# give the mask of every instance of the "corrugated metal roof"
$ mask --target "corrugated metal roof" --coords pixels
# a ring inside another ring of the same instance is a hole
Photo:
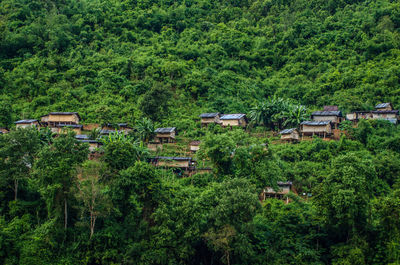
[[[201,144],[201,141],[194,141],[190,142],[190,145],[197,146]]]
[[[377,114],[398,114],[399,112],[399,110],[383,110],[381,111],[372,111],[372,113]]]
[[[226,114],[222,115],[220,119],[223,120],[235,120],[240,119],[246,116],[246,114]]]
[[[218,111],[217,113],[203,113],[198,116],[201,118],[211,118],[215,117],[219,115]]]
[[[89,138],[89,135],[76,135],[75,138],[79,140],[89,140],[90,136]]]
[[[289,129],[285,129],[280,132],[280,134],[290,134],[294,131],[298,129],[295,128],[291,128]]]
[[[102,143],[96,140],[78,140],[79,142],[88,143],[95,143],[102,144]]]
[[[277,182],[278,186],[287,185],[292,185],[292,182],[289,181],[285,182],[279,181]]]
[[[110,130],[102,129],[101,131],[100,129],[100,134],[104,134],[102,135],[107,134],[118,132],[116,133],[121,133],[124,131],[118,130]]]
[[[391,106],[391,103],[382,103],[378,104],[374,107],[377,109],[381,108],[385,108]]]
[[[175,131],[176,127],[167,127],[165,128],[159,128],[155,129],[155,133],[170,133]]]
[[[300,124],[303,125],[318,126],[325,126],[331,123],[329,122],[331,121],[304,121]]]
[[[36,122],[38,122],[38,120],[34,119],[27,119],[25,120],[20,120],[13,123],[18,124],[28,124]]]
[[[342,115],[341,111],[316,111],[312,113],[312,116],[342,116]]]
[[[79,116],[78,112],[51,112],[48,114],[55,115],[72,115],[74,114],[78,116],[80,120],[80,114]],[[44,116],[46,116],[45,114]]]
[[[190,157],[173,157],[161,156],[157,156],[153,158],[156,159],[169,160],[184,161],[189,161],[193,159]]]
[[[69,124],[59,124],[55,126],[59,127],[63,127],[78,128],[82,128],[83,126],[84,125]]]

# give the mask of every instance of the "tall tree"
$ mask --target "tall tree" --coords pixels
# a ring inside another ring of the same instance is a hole
[[[68,202],[71,196],[70,192],[75,180],[77,166],[87,159],[88,153],[89,152],[87,144],[83,144],[77,141],[73,132],[69,131],[68,133],[59,135],[51,146],[46,146],[39,152],[37,161],[34,166],[34,181],[37,185],[40,192],[46,202],[48,210],[48,214],[50,218],[54,217],[59,218],[64,214],[64,228],[66,229],[68,225]]]

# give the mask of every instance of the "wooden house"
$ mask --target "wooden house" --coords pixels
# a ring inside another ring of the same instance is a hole
[[[39,125],[39,124],[38,120],[33,119],[30,119],[26,120],[20,120],[13,123],[16,125],[16,128],[26,128],[34,126],[32,127],[38,127]]]
[[[355,112],[348,113],[346,116],[346,120],[347,120],[351,121],[355,123],[359,121],[361,119],[372,119],[372,112],[370,111],[353,111]]]
[[[73,131],[78,135],[81,135],[82,131],[82,129],[83,125],[71,124],[58,124],[54,127],[58,130],[57,131],[56,133],[61,133],[65,131],[67,130],[65,129],[69,129]]]
[[[114,131],[116,130],[120,131],[129,132],[133,130],[131,127],[129,127],[127,123],[118,123],[114,124],[108,123],[102,127],[102,130]]]
[[[168,127],[166,128],[157,128],[155,131],[156,135],[155,138],[155,142],[164,143],[166,142],[167,143],[175,142],[176,130],[176,128],[174,127]]]
[[[260,198],[263,202],[266,198],[271,198],[286,199],[286,203],[290,202],[289,201],[289,198],[285,195],[288,195],[290,192],[292,188],[292,182],[277,182],[278,189],[276,190],[272,187],[265,187],[261,194],[260,193]]]
[[[194,153],[198,151],[201,143],[200,141],[192,141],[191,143],[190,141],[189,147],[190,151]]]
[[[102,143],[96,140],[92,140],[86,139],[88,140],[77,140],[82,143],[87,143],[89,146],[89,150],[91,153],[96,152],[96,151],[102,144]]]
[[[41,117],[41,122],[44,126],[55,127],[60,124],[77,125],[80,121],[80,117],[78,113],[76,112],[50,112],[50,113]]]
[[[326,137],[326,136],[330,136],[332,133],[331,121],[304,121],[300,124],[301,128],[301,132],[303,136],[312,136],[316,135]]]
[[[316,111],[311,114],[311,119],[318,122],[321,121],[330,121],[333,128],[338,128],[338,124],[342,121],[342,115],[341,111],[335,110],[337,111],[327,111],[323,110],[325,111]]]
[[[158,157],[154,157],[151,161],[154,166],[158,167],[167,168],[171,168],[176,169],[175,172],[180,174],[187,175],[191,175],[195,171],[195,167],[196,163],[191,157],[174,157],[156,156]]]
[[[279,133],[281,136],[281,140],[284,141],[289,141],[294,142],[299,141],[300,136],[297,128],[293,128],[289,129],[285,129],[283,130]]]
[[[220,117],[221,123],[223,127],[234,127],[232,126],[246,127],[248,122],[247,119],[246,114],[225,114]]]
[[[206,127],[210,124],[212,123],[219,124],[221,123],[220,118],[220,113],[203,113],[199,116],[201,119],[201,126]]]
[[[390,103],[379,103],[381,104],[377,104],[375,107],[376,111],[392,111],[393,109],[393,105]]]
[[[9,132],[10,131],[6,128],[0,128],[0,134],[5,134]]]

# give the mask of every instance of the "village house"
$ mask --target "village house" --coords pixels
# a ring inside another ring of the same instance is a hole
[[[292,186],[292,182],[277,182],[278,190],[276,190],[272,187],[266,187],[262,192],[260,195],[260,200],[264,201],[267,198],[273,198],[282,199],[286,199],[286,203],[290,202],[289,201],[289,199],[287,195],[291,192]]]
[[[0,128],[0,134],[5,134],[9,132],[7,128]]]
[[[235,126],[246,127],[248,122],[247,119],[246,114],[225,114],[220,117],[221,122],[223,127],[231,127]]]
[[[25,120],[20,120],[13,123],[16,125],[16,128],[26,128],[34,126],[32,127],[38,127],[39,125],[39,124],[38,120],[34,119],[29,119]]]
[[[206,127],[210,124],[212,123],[219,124],[221,123],[220,118],[220,113],[203,113],[199,116],[201,119],[201,125],[202,127]]]
[[[393,109],[393,105],[390,103],[379,103],[381,104],[377,104],[375,107],[375,110],[378,111],[392,111]]]
[[[170,168],[174,168],[176,173],[180,173],[184,175],[191,175],[195,171],[195,167],[196,163],[191,157],[174,157],[158,156],[151,159],[152,164],[156,166],[157,167]]]
[[[114,124],[108,123],[102,127],[102,130],[109,131],[114,131],[116,130],[121,131],[128,132],[132,131],[132,128],[127,125],[129,124],[125,123],[118,123]]]
[[[77,140],[82,143],[87,143],[89,146],[89,151],[92,153],[96,151],[102,144],[102,143],[96,140],[92,140],[87,139],[83,140]]]
[[[348,113],[346,116],[346,120],[353,121],[351,122],[356,123],[361,119],[372,119],[372,112],[370,111],[353,111],[355,112]]]
[[[73,131],[78,135],[80,135],[82,132],[82,125],[70,124],[57,124],[55,128],[52,128],[52,131],[59,134],[60,133],[64,132],[68,129],[69,129]]]
[[[281,135],[281,140],[284,141],[294,142],[299,141],[300,136],[297,128],[292,128],[290,129],[286,129],[282,130],[279,134]]]
[[[193,153],[197,152],[199,149],[201,142],[199,141],[192,141],[191,143],[190,141],[189,148],[192,153]]]
[[[325,110],[321,111],[316,111],[311,114],[311,119],[318,122],[321,121],[327,121],[331,122],[332,127],[336,129],[338,128],[338,124],[342,121],[342,115],[341,111],[337,110]],[[335,106],[331,106],[329,107],[333,107]]]
[[[332,133],[331,121],[304,121],[299,125],[301,126],[301,130],[302,136],[314,136],[314,135],[326,137],[326,136],[330,136]]]
[[[79,124],[80,120],[80,115],[76,112],[50,112],[50,113],[41,117],[41,123],[45,126],[53,127],[54,128],[58,126],[56,125],[62,124],[75,125]]]
[[[176,128],[174,127],[168,127],[166,128],[157,128],[155,131],[156,135],[155,138],[155,142],[164,143],[166,142],[167,143],[175,142],[176,130]]]

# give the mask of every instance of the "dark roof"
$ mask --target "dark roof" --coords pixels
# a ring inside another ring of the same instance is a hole
[[[169,160],[184,161],[190,161],[193,159],[190,157],[173,157],[161,156],[157,156],[153,158],[156,159]]]
[[[376,109],[389,107],[389,106],[393,107],[391,103],[379,103],[381,104],[377,104],[375,107]]]
[[[280,134],[290,134],[294,131],[298,129],[296,128],[292,128],[288,129],[285,129],[280,132]]]
[[[327,105],[329,106],[324,106],[324,111],[338,111],[338,109],[339,111],[338,106],[334,105]]]
[[[78,140],[79,142],[88,143],[95,143],[102,144],[102,143],[96,140]]]
[[[59,124],[55,126],[58,127],[63,127],[78,128],[82,128],[83,126],[84,125],[69,124]]]
[[[168,127],[166,128],[159,128],[155,129],[155,133],[170,133],[174,131],[175,131],[176,128],[174,127]]]
[[[34,119],[28,119],[26,120],[20,120],[13,123],[18,124],[28,124],[36,122],[38,122],[38,120]]]
[[[218,111],[217,113],[204,113],[200,114],[200,116],[198,117],[203,118],[211,118],[215,117],[219,115]]]
[[[119,126],[120,127],[128,127],[128,124],[126,123],[117,123],[115,124],[111,123],[107,123],[107,127],[111,127],[115,125]]]
[[[116,132],[118,133],[122,133],[124,131],[118,130],[112,130],[102,129],[101,131],[100,129],[100,134],[108,134]]]
[[[399,112],[399,110],[383,110],[381,111],[372,111],[372,113],[377,114],[398,114]]]
[[[90,136],[89,138],[89,135],[76,135],[75,138],[79,140],[89,140]]]
[[[190,145],[197,146],[201,144],[201,141],[194,141],[190,142]]]
[[[342,115],[341,111],[316,111],[312,113],[312,116],[340,116],[338,117],[342,116]]]
[[[289,181],[285,182],[279,181],[277,182],[278,186],[288,185],[292,185],[292,182]]]
[[[242,118],[246,116],[246,114],[226,114],[222,115],[220,119],[223,120],[237,120]]]
[[[81,119],[79,114],[77,113],[79,112],[51,112],[48,114],[55,115],[73,115],[73,114],[77,115],[79,119]],[[46,116],[45,114],[44,116]]]
[[[304,121],[300,124],[303,125],[318,126],[325,126],[331,123],[329,122],[331,121]]]

